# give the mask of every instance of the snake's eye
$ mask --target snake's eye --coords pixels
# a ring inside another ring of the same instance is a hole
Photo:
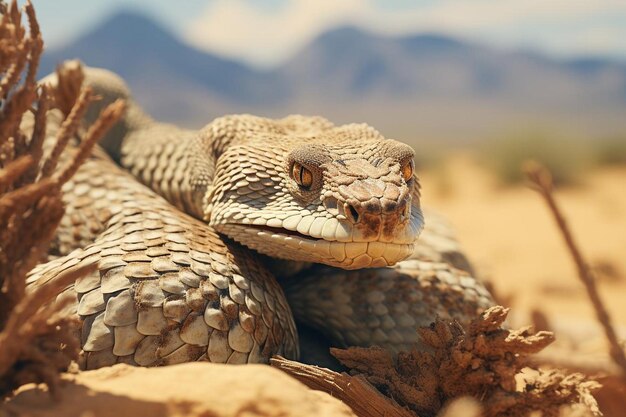
[[[296,162],[294,162],[291,169],[291,176],[294,181],[300,186],[307,189],[311,187],[313,180],[313,176],[311,172],[306,168],[300,164]]]
[[[414,163],[412,159],[403,164],[401,168],[401,173],[403,178],[405,182],[409,182],[411,179],[413,175],[414,169]]]

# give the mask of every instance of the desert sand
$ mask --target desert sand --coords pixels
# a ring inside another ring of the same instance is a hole
[[[180,416],[193,417],[308,416],[355,416],[346,405],[324,393],[312,390],[278,370],[265,365],[249,365],[245,366],[202,363],[192,363],[160,368],[136,368],[122,364],[98,370],[64,375],[65,382],[61,390],[62,401],[55,401],[44,391],[31,384],[21,388],[5,409],[0,409],[0,416],[75,417],[101,417]]]

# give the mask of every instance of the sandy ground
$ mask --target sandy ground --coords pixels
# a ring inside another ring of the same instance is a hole
[[[141,416],[162,417],[194,417],[311,416],[334,416],[355,417],[352,411],[338,400],[324,393],[312,390],[278,370],[265,365],[226,365],[197,362],[160,368],[137,368],[122,364],[93,371],[82,372],[77,375],[65,374],[60,394],[63,400],[55,401],[44,391],[31,384],[21,387],[12,400],[0,409],[0,417],[26,416],[31,417],[137,417]]]
[[[593,313],[583,288],[577,277],[575,267],[546,205],[537,193],[524,186],[503,187],[469,155],[459,154],[446,159],[444,168],[421,173],[423,188],[423,204],[444,214],[456,228],[460,241],[477,268],[478,274],[492,281],[498,293],[505,297],[512,297],[511,305],[517,318],[528,321],[528,313],[533,309],[541,309],[552,320],[583,326],[594,318]],[[584,176],[584,183],[580,186],[556,191],[557,199],[585,256],[591,264],[597,267],[601,294],[621,333],[626,329],[626,183],[626,167],[601,169]]]

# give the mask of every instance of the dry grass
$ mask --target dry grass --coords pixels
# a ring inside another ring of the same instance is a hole
[[[73,319],[59,315],[64,303],[51,304],[50,300],[78,277],[94,269],[95,265],[77,265],[49,282],[31,291],[26,291],[26,274],[38,263],[45,259],[49,244],[64,213],[61,188],[88,156],[96,142],[123,113],[123,103],[116,103],[105,110],[96,124],[91,128],[64,167],[55,170],[70,138],[77,134],[81,117],[93,97],[88,89],[80,90],[80,94],[67,94],[61,105],[72,110],[68,112],[51,151],[45,158],[43,148],[46,131],[46,113],[56,105],[49,87],[36,85],[35,78],[43,43],[32,4],[27,2],[24,9],[27,17],[29,32],[22,24],[22,13],[14,0],[10,5],[0,4],[0,91],[2,102],[0,112],[0,396],[6,395],[20,385],[29,382],[46,382],[54,395],[59,372],[65,370],[78,354],[78,342],[72,333]],[[34,127],[29,135],[19,127],[30,111],[34,111]],[[61,88],[67,90],[82,77],[61,77]]]

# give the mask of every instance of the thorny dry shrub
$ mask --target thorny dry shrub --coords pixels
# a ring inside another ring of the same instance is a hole
[[[59,91],[74,92],[73,98],[66,92],[64,100],[57,100],[65,118],[49,151],[45,157],[44,141],[46,133],[46,117],[49,110],[57,106],[52,97],[60,95],[47,86],[38,86],[35,80],[43,43],[32,4],[28,1],[24,8],[28,20],[29,34],[22,23],[22,14],[15,0],[8,5],[0,1],[0,268],[0,398],[8,394],[19,385],[29,382],[46,382],[54,395],[59,371],[65,370],[78,353],[76,337],[70,333],[72,319],[59,315],[63,303],[48,303],[60,290],[81,275],[92,269],[95,265],[78,265],[32,291],[26,291],[26,274],[39,262],[45,259],[49,244],[64,213],[61,187],[76,171],[89,154],[97,141],[117,120],[123,112],[124,102],[118,102],[103,110],[99,118],[84,135],[79,146],[69,151],[70,155],[63,159],[63,165],[56,170],[69,139],[77,135],[81,116],[94,97],[89,89],[80,89],[82,76],[68,76],[68,72],[60,68]],[[21,128],[22,122],[29,118],[32,122],[32,133],[26,134]]]
[[[591,392],[600,387],[598,383],[588,380],[580,373],[566,374],[559,370],[535,369],[529,366],[531,357],[555,340],[551,332],[532,333],[529,327],[514,331],[501,328],[509,311],[504,307],[494,306],[472,321],[466,332],[457,322],[437,320],[430,326],[418,330],[426,349],[400,353],[396,359],[388,352],[379,348],[365,348],[331,349],[331,353],[350,370],[350,375],[277,357],[271,359],[271,365],[279,368],[313,389],[324,391],[346,403],[360,417],[386,416],[391,417],[429,417],[434,415],[449,417],[535,416],[588,417],[602,415]]]
[[[596,382],[586,380],[582,374],[575,373],[567,375],[557,370],[527,370],[527,357],[538,352],[554,341],[553,333],[541,331],[533,334],[530,327],[514,330],[508,330],[501,327],[509,311],[499,305],[489,309],[471,323],[466,332],[459,323],[437,320],[429,327],[420,328],[418,332],[425,346],[431,348],[426,351],[415,350],[399,354],[395,361],[387,350],[376,348],[364,348],[332,349],[333,355],[354,374],[362,375],[383,393],[421,417],[436,415],[448,401],[461,396],[470,396],[481,401],[484,417],[497,416],[527,416],[533,411],[541,411],[543,416],[557,416],[564,405],[579,404],[586,406],[592,415],[601,415],[591,392],[600,386]]]

